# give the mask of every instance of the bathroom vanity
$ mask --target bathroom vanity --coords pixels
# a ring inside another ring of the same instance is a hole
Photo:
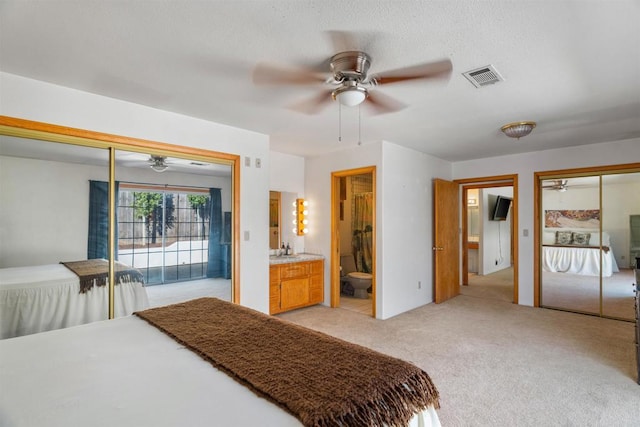
[[[323,302],[324,286],[323,274],[324,268],[324,259],[321,255],[303,254],[291,256],[270,257],[270,314],[275,314],[290,310],[318,304]]]

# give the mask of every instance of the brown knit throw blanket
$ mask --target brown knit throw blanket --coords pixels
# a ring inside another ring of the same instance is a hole
[[[213,298],[200,298],[189,302],[145,310],[136,314],[200,355],[214,366],[263,397],[275,403],[296,417],[306,426],[406,426],[413,415],[432,405],[439,408],[438,393],[427,373],[412,364],[342,340],[261,313],[251,309]]]
[[[87,260],[70,262],[59,262],[78,275],[80,282],[80,293],[87,293],[94,285],[101,286],[105,286],[108,282],[108,270],[109,264],[107,260],[103,259],[91,259]],[[114,266],[115,270],[115,285],[124,281],[129,282],[139,282],[144,283],[143,275],[138,270],[120,262],[116,261]]]

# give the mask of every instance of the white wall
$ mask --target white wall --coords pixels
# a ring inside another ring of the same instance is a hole
[[[449,163],[386,141],[352,147],[336,153],[307,159],[305,185],[307,197],[318,208],[311,211],[312,232],[306,237],[308,246],[316,247],[328,258],[331,248],[331,194],[330,177],[333,172],[368,166],[376,166],[376,282],[377,286],[376,313],[378,318],[385,319],[433,301],[432,238],[433,178],[451,179],[451,167]],[[330,286],[328,262],[325,268],[325,304],[329,304]],[[421,282],[420,290],[417,282]]]
[[[378,317],[385,319],[423,305],[433,301],[433,178],[451,180],[451,163],[384,141],[382,148],[382,161],[384,173],[379,174],[380,184],[379,201],[382,227],[378,236],[381,259],[378,273],[383,285],[379,290],[382,304],[379,308]]]
[[[640,137],[629,140],[550,150],[536,152],[458,162],[453,164],[453,174],[455,179],[493,176],[507,174],[518,174],[518,180],[519,192],[518,196],[519,246],[519,303],[523,305],[533,305],[533,256],[534,252],[533,243],[534,209],[533,188],[534,171],[543,171],[640,162]],[[523,230],[527,230],[528,236],[523,236]],[[526,137],[521,143],[527,143]]]
[[[291,222],[294,216],[290,213],[294,210],[292,203],[297,198],[305,198],[305,160],[303,157],[272,151],[270,151],[270,157],[267,166],[269,169],[269,189],[273,191],[277,191],[281,192],[281,218],[282,222],[281,233],[281,241],[288,242],[296,253],[305,251],[305,236],[298,236],[292,231],[293,225]]]
[[[108,170],[92,166],[0,156],[0,248],[0,268],[52,264],[67,261],[86,259],[89,203],[89,180],[108,180]]]
[[[513,187],[497,187],[484,189],[479,191],[480,197],[481,221],[481,235],[479,249],[479,275],[486,275],[507,268],[511,266],[511,232],[512,208],[509,209],[508,215],[506,221],[496,221],[490,220],[495,201],[490,202],[490,195],[499,196],[506,196],[512,198],[513,194]]]
[[[269,167],[255,168],[255,158],[269,159],[269,136],[253,132],[110,98],[79,91],[6,73],[0,73],[0,87],[2,91],[2,101],[0,105],[0,114],[20,118],[179,145],[195,147],[240,155],[242,160],[240,187],[240,227],[241,231],[240,254],[240,304],[268,313],[268,229]],[[251,158],[251,167],[244,166],[244,157]],[[246,233],[250,239],[244,240]]]

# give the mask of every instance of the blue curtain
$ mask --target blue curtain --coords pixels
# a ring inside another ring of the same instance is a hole
[[[108,191],[109,187],[108,182],[90,180],[89,203],[89,218],[87,259],[108,259]],[[119,184],[116,181],[116,206]],[[116,239],[117,237],[117,220],[116,222]]]
[[[227,278],[225,272],[225,251],[223,245],[221,245],[222,227],[221,190],[217,188],[209,188],[210,198],[210,205],[209,226],[208,249],[207,278]]]

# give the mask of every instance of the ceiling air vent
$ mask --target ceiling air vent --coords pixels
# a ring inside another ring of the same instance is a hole
[[[493,84],[504,80],[497,70],[491,65],[486,66],[466,72],[462,74],[477,88]]]

